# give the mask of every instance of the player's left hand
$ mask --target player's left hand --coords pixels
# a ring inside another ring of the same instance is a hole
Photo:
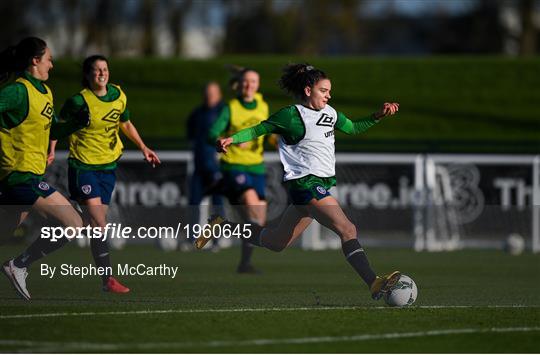
[[[146,161],[151,164],[154,169],[156,167],[154,166],[161,164],[161,162],[158,156],[155,152],[150,149],[146,147],[145,147],[141,149]]]
[[[373,115],[375,119],[379,119],[386,116],[393,115],[398,112],[399,108],[399,103],[391,103],[385,102],[379,111],[373,114]]]

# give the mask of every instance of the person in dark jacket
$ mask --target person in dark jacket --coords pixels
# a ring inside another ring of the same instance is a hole
[[[210,81],[205,85],[203,90],[204,102],[193,110],[188,118],[187,127],[187,137],[190,142],[193,156],[194,168],[193,172],[190,178],[189,201],[189,222],[191,226],[198,223],[200,218],[200,205],[203,199],[207,194],[211,195],[212,209],[212,213],[224,213],[223,206],[223,200],[218,190],[213,188],[220,180],[222,176],[214,145],[208,143],[208,131],[219,115],[223,108],[222,95],[220,85],[214,81]],[[217,242],[213,245],[217,248]]]

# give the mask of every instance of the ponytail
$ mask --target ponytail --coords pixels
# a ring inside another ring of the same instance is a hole
[[[304,91],[305,87],[309,87],[313,88],[316,83],[323,79],[328,79],[327,75],[322,71],[306,63],[302,64],[289,64],[283,68],[283,74],[279,81],[279,86],[289,94],[300,100],[305,100],[305,93]]]
[[[0,86],[2,86],[10,81],[13,75],[12,74],[15,70],[15,58],[16,52],[15,54],[16,46],[10,46],[0,53]]]
[[[230,78],[228,84],[231,90],[236,92],[237,89],[242,77],[245,67],[238,66],[233,64],[231,65],[228,64],[224,66],[228,69],[230,73]]]
[[[45,41],[36,37],[27,37],[19,42],[16,46],[10,46],[0,53],[0,84],[4,84],[13,77],[13,74],[24,71],[26,69],[31,65],[34,58],[40,58],[44,55],[47,45]]]

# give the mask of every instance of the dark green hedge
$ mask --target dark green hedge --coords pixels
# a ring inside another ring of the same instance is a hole
[[[386,121],[362,136],[337,136],[339,150],[360,151],[437,151],[460,152],[540,152],[540,59],[514,59],[499,57],[382,58],[339,58],[309,58],[310,62],[326,71],[333,83],[331,105],[352,118],[364,116],[374,111],[384,101],[397,100],[401,106],[399,115]],[[228,78],[226,64],[247,65],[260,71],[262,79],[261,91],[269,102],[272,112],[292,102],[277,86],[282,66],[291,61],[304,61],[300,58],[245,56],[203,61],[145,59],[111,60],[111,81],[122,85],[127,94],[133,121],[147,141],[154,147],[162,149],[186,148],[185,133],[185,120],[191,109],[200,102],[202,85],[208,80],[215,79],[226,85]],[[80,61],[60,60],[55,63],[50,82],[54,91],[57,112],[66,98],[79,90],[80,74]]]

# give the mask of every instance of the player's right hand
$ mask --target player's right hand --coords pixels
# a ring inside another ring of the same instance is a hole
[[[217,152],[221,153],[225,153],[227,152],[227,148],[231,143],[232,145],[233,139],[230,137],[226,137],[228,138],[222,138],[217,140],[216,143],[216,148]]]
[[[161,162],[158,156],[155,152],[148,148],[148,147],[145,146],[141,149],[146,161],[151,164],[153,168],[157,167],[155,166],[161,164]]]
[[[53,151],[49,152],[49,153],[47,157],[47,166],[51,165],[54,162],[55,158],[55,153],[56,152]]]

